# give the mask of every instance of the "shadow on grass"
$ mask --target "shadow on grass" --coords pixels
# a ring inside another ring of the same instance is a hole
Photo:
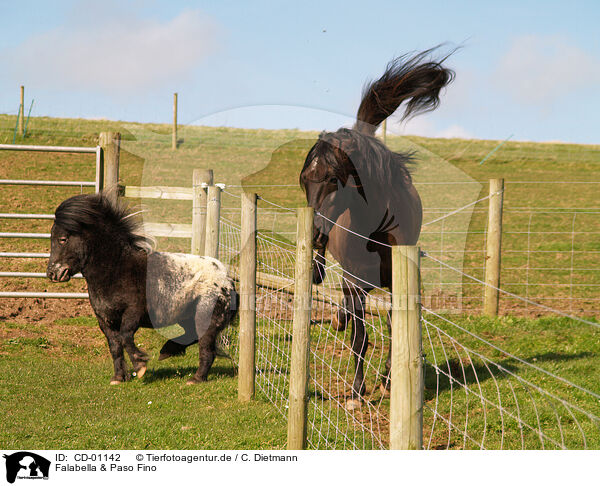
[[[491,379],[500,381],[511,377],[511,373],[517,375],[520,370],[530,368],[512,358],[508,358],[499,362],[483,361],[479,359],[464,359],[452,358],[436,366],[440,373],[436,373],[436,368],[430,363],[425,363],[425,393],[426,399],[434,397],[437,389],[441,392],[462,387],[476,387]],[[549,352],[528,357],[524,361],[534,364],[542,362],[562,362],[587,358],[597,355],[588,351],[571,354]]]
[[[579,359],[596,357],[598,355],[596,353],[584,351],[574,354],[570,354],[550,352],[542,354],[535,355],[530,357],[525,360],[527,361],[532,362],[543,362],[554,361],[561,362]]]
[[[146,383],[150,383],[169,380],[187,379],[196,372],[197,368],[196,366],[183,366],[179,367],[175,366],[169,366],[147,371],[143,379]],[[209,381],[214,375],[230,377],[234,377],[237,374],[236,369],[232,366],[228,366],[217,364],[215,364],[211,369],[208,376]]]

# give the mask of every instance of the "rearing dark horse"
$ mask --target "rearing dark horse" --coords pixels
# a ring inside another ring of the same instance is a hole
[[[405,103],[403,120],[425,111],[433,110],[438,106],[440,90],[452,81],[454,72],[442,66],[443,59],[434,61],[430,56],[434,48],[415,55],[400,57],[389,63],[383,76],[365,87],[354,127],[350,129],[343,128],[333,133],[322,133],[307,155],[300,177],[300,183],[306,194],[308,205],[315,209],[313,244],[317,252],[312,280],[318,285],[325,277],[324,257],[326,248],[344,269],[344,305],[331,320],[335,329],[343,330],[348,322],[352,321],[352,347],[355,358],[355,371],[350,406],[355,406],[365,392],[363,365],[368,343],[364,320],[364,296],[375,287],[391,287],[391,245],[416,245],[422,222],[422,206],[407,166],[412,160],[412,153],[394,153],[374,136],[377,127],[401,105]],[[388,354],[383,385],[387,388],[389,379],[390,359]],[[391,317],[388,313],[388,330]]]

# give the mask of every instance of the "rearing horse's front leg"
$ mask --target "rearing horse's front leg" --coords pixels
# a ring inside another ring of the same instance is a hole
[[[325,266],[326,262],[325,257],[325,253],[326,249],[322,248],[317,250],[316,254],[313,260],[314,264],[313,269],[313,283],[317,285],[322,283],[325,277]]]

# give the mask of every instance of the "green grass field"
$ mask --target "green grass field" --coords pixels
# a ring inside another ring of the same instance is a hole
[[[248,406],[237,403],[235,367],[230,360],[219,358],[205,386],[185,387],[185,376],[195,371],[197,351],[189,349],[188,356],[159,363],[153,360],[146,378],[116,388],[108,386],[112,366],[106,345],[89,308],[83,304],[13,300],[0,301],[0,416],[4,426],[0,432],[0,444],[5,448],[285,448],[285,416],[262,393]],[[427,363],[425,438],[430,447],[473,448],[479,441],[489,448],[542,448],[562,443],[569,447],[600,447],[598,423],[559,403],[561,399],[598,417],[598,400],[519,363],[469,335],[467,330],[524,359],[597,394],[600,335],[596,328],[553,317],[536,307],[503,297],[501,319],[477,318],[481,300],[481,287],[424,259],[425,296],[458,305],[452,317],[466,332],[434,319],[431,323],[450,335],[430,342],[423,340]],[[508,142],[483,164],[478,163],[500,142],[388,137],[391,149],[416,151],[419,161],[413,175],[425,205],[425,222],[487,195],[487,180],[497,176],[506,178],[502,287],[570,313],[597,320],[600,252],[597,190],[600,179],[600,146]],[[295,216],[266,202],[292,208],[306,204],[296,181],[304,156],[318,134],[288,130],[249,130],[183,126],[179,135],[184,141],[177,152],[171,151],[169,126],[83,120],[32,118],[27,138],[16,143],[85,146],[95,146],[99,131],[118,130],[123,134],[120,176],[125,185],[190,185],[193,168],[213,168],[216,181],[228,184],[223,197],[223,218],[237,222],[241,185],[262,195],[259,225],[264,234],[294,241]],[[486,201],[424,230],[420,243],[428,252],[481,279],[482,275]],[[94,180],[92,155],[36,154],[0,151],[0,179],[53,179]],[[80,189],[0,187],[0,212],[52,213],[59,202]],[[144,201],[149,221],[191,222],[191,204],[185,202]],[[1,279],[0,290],[60,290],[43,279]],[[48,252],[48,240],[2,239],[5,250]],[[45,271],[44,260],[2,259],[3,271]],[[49,231],[49,222],[0,220],[2,231]],[[142,329],[137,341],[155,357],[165,338]],[[334,417],[347,415],[329,401],[324,416],[312,415],[316,429],[324,430]],[[0,143],[11,143],[15,117],[0,116]],[[158,249],[187,251],[189,240],[160,238]],[[322,326],[312,328],[315,341],[327,330],[329,316],[323,316]],[[336,366],[349,367],[350,354],[340,348]],[[83,281],[60,286],[61,291],[82,291]],[[349,441],[334,438],[327,447],[348,447]],[[385,415],[386,400],[374,395],[373,400]],[[339,422],[347,435],[358,434],[347,422]],[[539,184],[543,182],[580,181],[582,185]],[[476,356],[477,352],[503,367],[498,369]],[[535,392],[535,386],[543,387],[554,399]],[[458,424],[450,432],[443,419]],[[373,369],[368,388],[376,389]],[[532,424],[532,430],[521,430],[522,422]],[[317,351],[325,356],[330,350],[326,345]],[[529,384],[518,382],[510,373],[514,373]],[[369,421],[364,410],[358,421]],[[343,339],[349,343],[349,329]]]
[[[207,382],[200,386],[186,386],[185,382],[195,371],[198,365],[197,349],[190,348],[186,356],[161,362],[155,360],[165,339],[154,331],[140,330],[137,335],[137,344],[149,351],[153,359],[146,376],[117,387],[108,385],[113,370],[107,347],[94,318],[62,319],[45,325],[2,322],[0,329],[0,407],[3,425],[0,431],[0,445],[4,449],[282,449],[286,443],[286,422],[268,403],[260,399],[247,404],[238,403],[236,371],[230,359],[217,358]]]

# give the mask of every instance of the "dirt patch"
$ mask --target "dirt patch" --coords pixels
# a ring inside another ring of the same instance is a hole
[[[87,316],[95,316],[88,300],[80,299],[22,299],[0,299],[0,321],[7,321],[21,323],[51,323],[59,319]]]

